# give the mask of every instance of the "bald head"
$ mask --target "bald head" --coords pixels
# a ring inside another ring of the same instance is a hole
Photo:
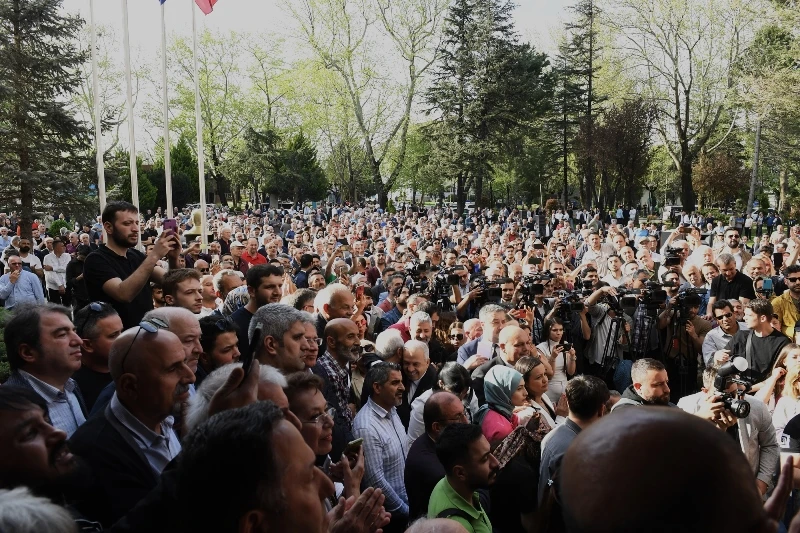
[[[431,519],[423,518],[414,522],[406,531],[406,533],[467,533],[467,530],[461,524],[454,520],[442,518]]]
[[[751,469],[741,451],[727,434],[706,421],[675,408],[648,407],[637,409],[628,409],[601,419],[580,433],[565,454],[560,473],[560,492],[568,531],[586,533],[613,531],[617,533],[648,531],[653,532],[694,532],[723,531],[727,533],[757,531],[766,518]],[[612,491],[608,490],[608,480],[625,480]],[[717,512],[721,508],[737,510],[733,512]]]
[[[502,351],[503,357],[506,362],[510,364],[515,364],[520,358],[530,354],[529,342],[530,338],[529,332],[515,325],[508,325],[501,330],[498,339],[498,343]]]
[[[433,393],[425,403],[423,410],[423,419],[425,426],[426,432],[434,441],[438,440],[438,436],[447,424],[445,421],[454,421],[462,413],[464,413],[464,406],[461,399],[453,393],[443,390],[441,390]]]
[[[334,337],[334,339],[338,339],[346,335],[350,330],[358,331],[356,324],[348,318],[339,318],[331,320],[327,323],[324,331],[325,337]]]
[[[125,373],[137,374],[142,365],[149,365],[154,358],[159,358],[161,354],[171,350],[177,353],[183,353],[181,342],[175,334],[163,329],[159,329],[155,333],[151,333],[138,326],[126,330],[114,340],[109,353],[109,367],[112,378],[115,382]]]

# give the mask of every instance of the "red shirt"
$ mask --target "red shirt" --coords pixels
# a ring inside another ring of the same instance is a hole
[[[246,251],[242,253],[242,258],[246,261],[251,265],[267,264],[268,262],[266,258],[260,254],[256,252],[255,256],[250,256]]]

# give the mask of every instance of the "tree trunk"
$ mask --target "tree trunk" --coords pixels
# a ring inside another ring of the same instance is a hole
[[[694,212],[696,203],[696,196],[693,189],[692,178],[692,163],[693,157],[687,140],[684,138],[681,142],[681,155],[679,171],[680,171],[681,195],[681,199],[682,209],[688,213]]]
[[[789,193],[788,172],[785,166],[781,168],[779,175],[779,193],[778,212],[789,211],[789,205],[788,207],[789,197]]]
[[[456,196],[457,206],[457,211],[455,215],[456,220],[463,212],[465,208],[466,194],[465,188],[466,178],[462,172],[457,178]]]
[[[755,190],[758,177],[759,156],[761,136],[761,122],[760,117],[757,117],[754,147],[753,164],[746,211],[747,216],[750,216],[753,211],[753,204],[755,197]]]

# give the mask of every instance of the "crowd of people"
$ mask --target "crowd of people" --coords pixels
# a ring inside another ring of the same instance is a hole
[[[96,221],[52,236],[36,223],[32,237],[20,237],[10,218],[0,216],[0,298],[9,314],[3,332],[11,376],[0,387],[0,531],[430,532],[799,531],[800,460],[800,347],[800,227],[774,224],[751,244],[737,221],[698,220],[682,213],[674,230],[640,218],[634,208],[605,213],[585,211],[471,210],[462,216],[445,207],[404,206],[395,214],[365,205],[302,206],[297,209],[209,209],[205,228],[199,211],[141,213],[128,202],[111,202]],[[746,227],[759,227],[756,213]]]

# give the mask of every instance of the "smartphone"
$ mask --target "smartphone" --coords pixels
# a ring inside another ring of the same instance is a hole
[[[773,281],[771,278],[767,278],[763,280],[762,291],[767,292],[772,292],[773,290]]]
[[[538,265],[543,263],[543,259],[538,257],[532,257],[528,259],[528,264],[534,265]]]
[[[344,456],[358,453],[359,450],[363,443],[363,438],[359,438],[349,442],[346,446],[343,452]]]
[[[680,233],[686,234],[687,233],[691,233],[691,227],[685,226],[679,227]]]
[[[219,262],[220,260],[220,255],[218,254],[213,254],[212,257],[212,262]]]
[[[363,296],[364,292],[364,287],[363,285],[359,285],[356,289],[355,294],[356,300],[360,300]]]
[[[256,352],[261,342],[262,325],[258,324],[254,330],[252,338],[250,341],[248,353],[241,356],[242,367],[245,373],[245,378],[247,377],[252,367],[255,352]]]
[[[177,230],[177,221],[173,218],[168,218],[163,221],[163,229],[164,231],[171,230],[174,232],[178,231]]]
[[[545,245],[542,243],[534,243],[533,245],[533,249],[541,249],[541,250],[545,249]]]
[[[783,254],[780,252],[776,253],[772,254],[773,261],[773,265],[774,267],[776,272],[780,270],[782,268],[783,264]]]
[[[562,343],[561,346],[563,347],[563,351],[566,352],[567,352],[572,349],[572,344],[570,343]]]

